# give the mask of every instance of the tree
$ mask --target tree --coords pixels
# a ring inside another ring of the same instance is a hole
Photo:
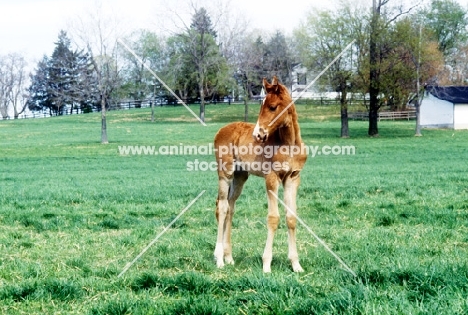
[[[430,4],[420,12],[424,18],[424,25],[433,32],[435,39],[438,42],[439,50],[446,56],[453,52],[459,45],[465,43],[467,39],[467,33],[466,28],[468,25],[468,12],[457,2],[453,0],[432,0]]]
[[[212,69],[222,66],[223,61],[219,52],[219,48],[215,41],[216,33],[212,27],[211,20],[206,10],[203,7],[195,11],[192,17],[192,22],[187,32],[183,35],[190,58],[196,69],[196,75],[200,99],[200,118],[204,123],[205,119],[205,97],[208,91],[209,86],[216,87],[216,83],[212,80],[217,78],[209,75]]]
[[[96,86],[99,95],[99,99],[101,114],[101,144],[108,144],[107,127],[107,107],[111,99],[113,92],[117,89],[121,82],[120,69],[118,62],[118,58],[117,39],[120,34],[117,21],[112,17],[106,17],[102,6],[98,5],[91,11],[89,11],[87,16],[78,18],[72,27],[75,34],[75,39],[79,41],[87,50],[95,78]]]
[[[386,4],[390,0],[373,0],[372,14],[371,18],[370,29],[369,56],[369,122],[368,135],[373,137],[378,136],[378,111],[381,105],[379,102],[380,87],[379,80],[379,51],[382,50],[379,40],[383,31],[384,27],[382,27],[381,12],[382,6]]]
[[[100,107],[99,100],[100,94],[98,88],[97,76],[95,75],[91,56],[87,52],[82,51],[78,52],[74,52],[75,56],[74,60],[76,65],[73,69],[76,73],[78,79],[76,84],[73,85],[72,90],[76,102],[82,112],[90,112]],[[69,110],[73,110],[73,106],[72,108]]]
[[[97,86],[99,93],[101,116],[101,144],[108,144],[107,127],[107,107],[111,97],[112,92],[116,88],[120,81],[119,74],[119,68],[113,56],[115,52],[111,53],[111,55],[107,55],[107,50],[103,45],[99,55],[95,56],[93,55],[92,48],[88,48],[92,58],[92,63],[96,76]]]
[[[264,66],[265,74],[269,77],[276,75],[284,85],[291,87],[292,82],[291,78],[292,66],[293,63],[292,56],[289,46],[290,47],[284,34],[280,31],[276,31],[275,33],[265,45],[266,50],[264,56]]]
[[[420,137],[419,116],[419,112],[423,82],[427,83],[434,79],[443,67],[443,55],[437,48],[437,42],[431,39],[430,32],[424,28],[420,20],[410,17],[406,17],[396,22],[389,36],[389,40],[392,44],[387,53],[381,66],[382,71],[381,76],[381,81],[382,85],[381,92],[385,97],[386,101],[391,108],[395,110],[404,108],[409,101],[413,100],[416,111],[416,129],[415,134]]]
[[[9,108],[8,95],[9,91],[7,66],[3,56],[0,60],[0,114],[2,115],[3,119],[8,119],[9,117]]]
[[[31,73],[31,83],[28,89],[30,96],[28,102],[28,106],[31,111],[35,111],[42,110],[48,107],[49,111],[49,114],[52,115],[52,110],[54,107],[52,101],[50,97],[48,85],[49,79],[49,59],[45,54],[42,59],[38,63],[33,75]]]
[[[326,83],[340,93],[342,120],[342,136],[346,136],[346,95],[351,86],[352,91],[370,95],[369,114],[369,136],[378,136],[378,112],[381,107],[388,106],[393,110],[403,109],[410,100],[418,95],[417,82],[428,82],[437,76],[442,66],[442,57],[436,48],[436,44],[429,36],[429,32],[422,28],[421,36],[419,31],[421,23],[413,16],[406,16],[413,9],[401,6],[385,8],[389,1],[374,1],[375,5],[371,15],[367,15],[365,10],[354,3],[345,3],[336,11],[317,12],[310,15],[306,23],[295,32],[297,47],[302,63],[310,69],[323,69],[353,38],[355,42],[352,50],[334,63],[322,78]]]
[[[164,71],[163,76],[178,94],[183,99],[188,100],[190,97],[198,95],[197,87],[196,74],[197,71],[187,47],[188,45],[186,36],[176,35],[167,39],[167,53],[169,61],[167,67]]]
[[[205,104],[206,98],[218,94],[228,92],[225,90],[228,70],[226,59],[221,55],[219,46],[216,42],[216,33],[212,25],[210,17],[204,8],[195,9],[190,26],[180,33],[175,35],[168,39],[169,53],[170,59],[167,74],[172,74],[172,81],[183,98],[192,94],[194,88],[200,99],[200,120],[205,121]]]
[[[82,110],[92,107],[96,103],[95,82],[94,77],[90,70],[90,60],[89,56],[81,51],[73,50],[71,46],[71,42],[66,32],[60,31],[54,50],[50,58],[44,56],[37,66],[36,72],[31,78],[31,83],[29,90],[31,96],[28,102],[29,108],[33,110],[49,109],[51,115],[60,115],[64,113],[65,108],[69,107],[71,115],[76,107]]]
[[[135,100],[141,101],[152,97],[156,97],[156,89],[157,85],[153,77],[140,61],[135,58],[128,50],[122,48],[121,53],[123,57],[122,78],[122,84],[119,88],[119,93],[124,97],[129,97]],[[163,40],[154,33],[146,30],[138,30],[133,33],[124,42],[128,42],[132,50],[138,55],[140,59],[156,72],[160,72],[164,70],[165,62],[164,49],[162,44]]]
[[[226,59],[229,69],[228,78],[226,81],[226,89],[228,94],[229,100],[234,99],[240,95],[244,102],[244,121],[248,121],[248,116],[249,106],[248,101],[252,95],[253,71],[255,67],[261,68],[262,52],[256,50],[255,39],[258,36],[255,31],[250,31],[249,23],[245,18],[245,14],[229,6],[229,1],[223,6],[225,11],[220,14],[221,18],[217,22],[217,37],[222,55]],[[256,80],[257,86],[262,80]]]
[[[16,54],[11,54],[11,60],[13,79],[13,83],[9,98],[13,109],[14,118],[18,119],[19,115],[24,112],[27,107],[28,93],[27,95],[26,87],[27,75],[26,71],[27,63],[23,56]]]
[[[468,36],[467,30],[468,22],[468,11],[457,2],[452,0],[432,0],[429,5],[420,10],[419,14],[422,18],[421,21],[426,29],[432,33],[432,38],[438,43],[438,47],[445,57],[446,68],[440,74],[438,80],[440,84],[447,84],[464,85],[468,83],[468,78],[466,74],[466,51]]]
[[[386,98],[381,98],[383,90],[386,86],[382,78],[382,74],[386,72],[391,74],[393,67],[392,62],[396,61],[394,51],[395,43],[390,39],[392,30],[396,21],[401,17],[410,12],[415,7],[406,8],[401,5],[386,9],[386,6],[391,0],[373,0],[373,4],[369,26],[369,61],[368,65],[369,73],[369,122],[368,135],[374,137],[378,137],[378,112],[382,105],[386,104]]]
[[[260,36],[257,36],[253,33],[242,36],[239,36],[235,44],[236,50],[233,54],[232,62],[235,70],[234,76],[239,85],[242,86],[244,105],[245,109],[244,114],[244,120],[248,122],[248,101],[253,95],[254,87],[258,88],[257,94],[259,95],[261,78],[263,73],[263,66],[264,44]]]
[[[74,61],[73,58],[73,53],[71,49],[71,43],[65,32],[61,31],[58,37],[58,42],[55,43],[55,48],[49,61],[49,79],[48,83],[50,96],[53,103],[56,108],[56,112],[59,113],[64,106],[68,104],[73,104],[72,85],[76,83],[75,78],[72,77],[72,69]]]
[[[468,85],[468,43],[458,47],[455,52],[451,54],[451,58],[450,65],[447,65],[445,73],[445,77],[439,81],[440,84],[453,85]]]
[[[27,63],[23,56],[17,53],[12,53],[4,56],[0,56],[0,113],[4,119],[9,118],[9,114],[12,108],[14,118],[17,119],[22,112],[27,108],[27,96],[26,86],[27,75],[26,71]]]
[[[349,14],[342,14],[350,11],[350,7],[347,6],[340,10],[340,14],[330,10],[326,11],[313,12],[308,17],[307,22],[295,31],[295,35],[297,46],[301,59],[306,67],[315,72],[320,72],[338,56],[351,43],[354,38],[353,29],[349,26],[353,23],[352,19],[358,19],[358,16]],[[353,62],[353,50],[347,50],[340,58],[333,63],[323,77],[322,81],[326,81],[326,85],[331,87],[339,93],[341,120],[341,137],[345,138],[349,137],[348,112],[348,94],[353,84],[352,80],[355,76],[356,70],[356,66]]]

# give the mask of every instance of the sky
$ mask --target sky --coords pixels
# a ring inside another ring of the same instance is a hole
[[[69,30],[72,22],[80,16],[85,16],[92,8],[96,8],[97,3],[101,3],[104,11],[108,14],[118,19],[121,25],[127,30],[135,30],[139,28],[144,28],[157,32],[161,30],[161,26],[166,27],[175,21],[180,22],[181,20],[174,16],[180,13],[180,17],[190,18],[191,11],[189,4],[195,2],[202,6],[217,5],[225,7],[228,3],[230,16],[241,16],[249,22],[249,27],[267,30],[281,30],[287,33],[291,32],[305,17],[307,12],[319,8],[333,8],[339,0],[195,0],[0,0],[0,55],[12,52],[18,52],[24,55],[29,62],[38,62],[44,54],[51,55],[60,30]],[[415,2],[429,0],[390,0],[392,1]],[[465,8],[468,0],[458,0]],[[351,0],[368,2],[370,7],[373,0]]]
[[[68,30],[73,20],[96,6],[96,0],[0,0],[0,10],[1,14],[0,25],[0,54],[18,52],[24,55],[26,59],[36,62],[45,54],[51,55],[60,30]],[[225,3],[229,2],[232,14],[239,14],[249,21],[250,25],[254,28],[269,29],[279,29],[289,33],[298,25],[300,20],[305,17],[305,13],[312,7],[317,6],[317,0],[292,0],[295,5],[279,5],[277,0],[219,0]],[[168,10],[191,12],[188,5],[191,0],[100,0],[105,11],[121,19],[126,29],[146,28],[157,32],[161,20],[168,16]],[[217,0],[206,0],[212,4]],[[334,0],[326,0],[320,2],[327,3]],[[167,20],[163,25],[168,25]]]

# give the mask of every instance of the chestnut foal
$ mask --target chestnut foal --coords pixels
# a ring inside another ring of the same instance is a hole
[[[267,227],[268,231],[266,244],[263,255],[263,272],[271,272],[272,251],[274,235],[279,223],[278,201],[271,191],[277,195],[280,182],[284,188],[284,202],[294,214],[286,210],[286,219],[288,230],[289,257],[294,272],[303,272],[299,260],[296,245],[296,194],[300,181],[299,174],[305,164],[307,156],[303,148],[296,110],[286,86],[279,84],[275,75],[271,84],[264,78],[263,83],[266,92],[256,125],[242,122],[232,123],[220,129],[214,138],[214,143],[218,167],[219,189],[216,205],[216,216],[218,224],[217,240],[214,255],[219,269],[226,264],[235,264],[232,255],[231,234],[232,220],[235,208],[235,202],[241,193],[244,184],[250,174],[265,178],[268,202]]]

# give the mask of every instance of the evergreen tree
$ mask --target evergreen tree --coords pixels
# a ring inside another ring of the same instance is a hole
[[[221,53],[218,43],[216,41],[216,33],[207,12],[203,7],[196,10],[192,17],[192,21],[189,27],[182,33],[176,35],[168,39],[168,58],[169,60],[165,76],[171,84],[179,93],[182,98],[199,97],[200,101],[200,119],[204,122],[205,108],[205,102],[207,98],[212,98],[227,93],[226,87],[230,79],[228,75],[229,71],[226,59]]]
[[[78,78],[77,82],[74,86],[73,93],[75,99],[75,103],[79,105],[80,110],[85,113],[90,112],[100,107],[99,97],[99,93],[96,74],[95,74],[94,70],[89,53],[85,53],[81,51],[79,52],[75,52],[75,59],[76,65],[75,69],[76,77]]]
[[[216,38],[217,34],[212,25],[211,19],[208,13],[205,8],[202,7],[194,13],[190,27],[193,30],[200,34],[208,34],[212,36],[214,38]]]
[[[80,51],[72,50],[71,46],[71,42],[65,31],[61,31],[58,38],[55,48],[50,58],[45,56],[39,63],[35,73],[31,78],[29,108],[33,110],[48,109],[51,115],[59,115],[64,114],[64,109],[69,108],[71,114],[76,107],[82,110],[88,110],[95,105],[97,97],[95,86],[95,78],[93,74],[89,56]]]
[[[49,92],[49,58],[44,55],[42,59],[38,63],[35,73],[31,75],[31,84],[28,90],[30,97],[28,101],[28,106],[31,111],[37,111],[41,110],[48,109],[51,116],[53,114],[52,109],[53,104]]]
[[[72,89],[77,79],[74,75],[73,70],[75,62],[75,56],[70,47],[71,43],[65,32],[62,30],[59,34],[58,40],[55,44],[56,46],[49,61],[49,93],[56,113],[61,114],[65,105],[70,105],[73,109],[74,99],[73,91]]]
[[[200,99],[200,118],[204,123],[205,119],[205,96],[210,93],[207,90],[209,83],[208,78],[210,68],[217,63],[217,58],[219,55],[219,50],[214,39],[216,35],[212,27],[210,18],[207,12],[203,7],[195,12],[192,18],[192,23],[188,32],[184,37],[188,44],[187,47],[191,57],[191,61],[195,65],[196,71],[196,76],[198,84],[198,88]]]
[[[268,77],[272,77],[274,75],[278,76],[278,77],[283,84],[290,87],[292,82],[291,78],[292,64],[292,57],[290,51],[289,46],[283,33],[278,30],[271,39],[267,43],[265,47],[264,64],[265,73],[266,73]]]

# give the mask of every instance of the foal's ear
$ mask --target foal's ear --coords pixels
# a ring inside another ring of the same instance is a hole
[[[263,86],[265,89],[266,91],[270,86],[270,85],[265,77],[263,79]]]
[[[278,85],[278,79],[276,75],[274,75],[272,79],[272,85]]]
[[[266,78],[263,78],[263,85],[267,93],[277,93],[279,89],[278,80],[276,76],[277,75],[275,75],[272,80],[272,81],[271,85],[270,82],[269,84]]]

